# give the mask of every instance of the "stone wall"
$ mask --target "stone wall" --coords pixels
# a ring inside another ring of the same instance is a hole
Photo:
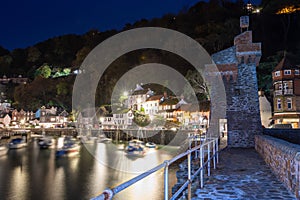
[[[279,179],[281,181],[286,185],[288,189],[294,193],[299,200],[300,198],[300,145],[292,144],[283,140],[282,140],[269,136],[256,135],[255,138],[255,148],[258,152],[264,159],[266,163],[270,166],[272,170]]]

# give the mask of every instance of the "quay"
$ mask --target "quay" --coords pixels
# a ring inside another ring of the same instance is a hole
[[[276,177],[270,168],[253,148],[225,148],[220,152],[219,157],[220,160],[216,170],[212,170],[211,176],[205,178],[205,183],[203,188],[199,188],[199,182],[195,181],[192,186],[191,197],[192,200],[213,200],[217,199],[248,200],[265,200],[272,199],[293,200],[297,197],[289,191]],[[179,199],[188,199],[188,197],[184,196]]]

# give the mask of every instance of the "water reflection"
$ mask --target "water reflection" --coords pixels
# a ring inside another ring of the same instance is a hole
[[[40,150],[36,142],[32,142],[29,146],[23,149],[14,150],[10,150],[7,155],[0,157],[0,195],[1,199],[21,200],[42,199],[56,200],[65,199],[89,199],[97,195],[105,189],[109,187],[113,187],[134,177],[155,164],[155,166],[172,157],[172,151],[176,153],[176,148],[170,151],[158,151],[150,152],[141,158],[128,157],[119,145],[99,143],[85,145],[81,150],[79,156],[68,158],[62,158],[56,159],[55,154],[55,150]],[[143,199],[147,194],[147,199],[162,199],[163,195],[163,170],[151,175],[141,182],[134,185],[117,195],[115,199],[121,200],[124,199]],[[175,183],[175,168],[170,178],[170,183]],[[130,171],[135,173],[128,173]]]

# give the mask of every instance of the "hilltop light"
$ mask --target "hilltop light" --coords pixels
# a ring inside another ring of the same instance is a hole
[[[296,8],[293,4],[292,6],[288,6],[283,8],[276,12],[278,13],[275,14],[290,14],[300,10],[300,7]]]

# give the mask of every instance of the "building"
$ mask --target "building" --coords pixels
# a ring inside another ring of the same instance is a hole
[[[272,120],[272,108],[270,103],[264,94],[264,92],[263,91],[259,91],[259,100],[260,110],[260,114],[261,118],[262,126],[267,128],[268,127],[269,127]]]
[[[273,118],[275,124],[291,124],[293,128],[299,128],[300,116],[300,75],[299,70],[300,72],[300,66],[292,62],[286,55],[279,63],[275,68],[272,73],[273,85],[274,92],[273,97],[274,113]]]
[[[8,127],[10,125],[11,121],[11,116],[10,118],[9,114],[5,113],[0,113],[0,127],[4,128],[2,127]]]
[[[52,107],[49,109],[48,109],[44,106],[42,106],[36,113],[36,117],[40,119],[39,122],[39,124],[41,127],[48,128],[63,127],[67,120],[68,113],[65,111],[63,111],[59,114],[57,114],[57,108],[53,107]]]

